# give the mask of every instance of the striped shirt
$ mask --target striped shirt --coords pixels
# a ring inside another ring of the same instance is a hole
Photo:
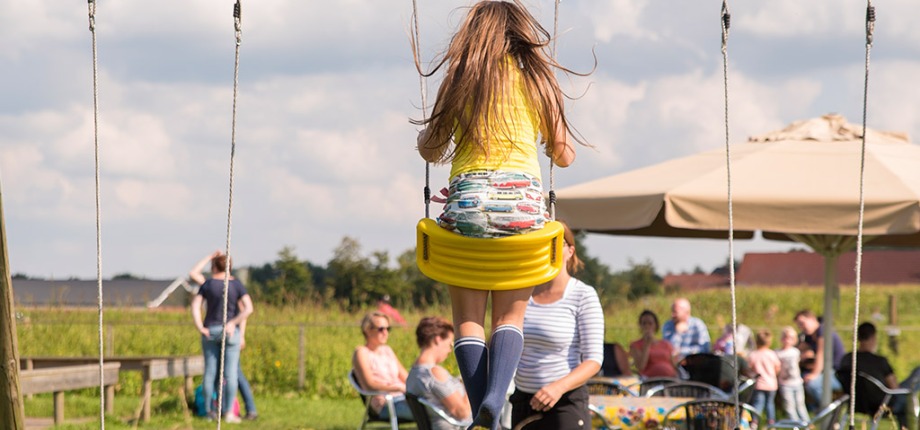
[[[538,304],[531,298],[527,306],[524,319],[524,345],[522,355],[515,378],[516,388],[527,393],[536,393],[540,388],[565,376],[584,361],[591,360],[603,364],[604,315],[596,292],[593,288],[574,278],[571,278],[560,300],[549,304]]]

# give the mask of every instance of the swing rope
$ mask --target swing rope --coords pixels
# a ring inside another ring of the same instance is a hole
[[[738,423],[736,427],[740,427],[741,419],[741,413],[738,373],[739,364],[737,350],[739,346],[737,339],[737,313],[736,282],[734,264],[734,233],[731,155],[729,120],[729,94],[728,71],[728,40],[730,25],[730,12],[728,7],[727,0],[723,0],[721,10],[721,47],[723,71],[724,109],[724,126],[726,157],[728,217],[728,236],[729,256],[728,263],[730,283],[733,345],[733,373],[735,413]]]
[[[863,233],[865,209],[865,198],[864,194],[865,180],[867,105],[870,64],[870,55],[875,26],[875,10],[871,0],[867,0],[866,19],[866,36],[863,108],[862,122],[863,128],[861,140],[859,188],[859,211],[857,233],[855,273],[855,298],[853,324],[852,355],[850,383],[850,410],[854,412],[856,403],[857,349],[857,331],[859,322],[861,287],[861,274],[863,251]],[[855,414],[851,413],[849,421],[850,430],[855,429]]]
[[[89,28],[92,38],[93,95],[94,145],[95,195],[96,248],[97,292],[98,320],[99,367],[100,401],[100,429],[104,429],[105,425],[104,412],[105,412],[104,349],[103,317],[104,313],[102,275],[102,251],[101,228],[101,206],[100,173],[98,103],[98,60],[95,18],[96,0],[88,0],[88,12]]]
[[[414,48],[417,60],[421,58],[420,43],[417,0],[412,1],[413,10],[412,15],[414,35]],[[430,182],[430,162],[426,161],[425,166],[425,183],[424,192],[425,214],[426,219],[430,217],[430,203],[431,199]],[[421,99],[423,118],[427,117],[427,79],[421,72],[419,75],[419,86],[421,95]]]
[[[549,211],[551,220],[556,221],[555,210],[556,199],[555,188],[555,150],[551,148],[550,153],[551,155],[550,160],[549,173],[550,178],[549,203]],[[556,61],[557,55],[557,49],[558,23],[560,0],[555,0],[554,17],[554,24],[552,42],[552,50],[551,54],[554,62]]]
[[[227,335],[227,324],[229,283],[232,271],[231,260],[231,241],[234,173],[234,164],[236,144],[236,126],[239,79],[240,48],[242,40],[241,9],[241,0],[236,0],[233,9],[235,36],[235,53],[233,87],[232,117],[231,124],[231,147],[229,167],[229,183],[226,240],[226,263],[223,286],[223,314],[219,371],[218,387],[217,418],[217,429],[220,430],[223,416],[223,391],[225,359]]]

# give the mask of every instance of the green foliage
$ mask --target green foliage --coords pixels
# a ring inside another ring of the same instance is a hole
[[[300,304],[310,300],[318,300],[320,296],[315,286],[309,266],[297,258],[292,247],[284,247],[278,254],[278,259],[273,264],[264,266],[259,269],[250,269],[250,288],[253,292],[253,298],[260,301],[277,305],[285,305]]]

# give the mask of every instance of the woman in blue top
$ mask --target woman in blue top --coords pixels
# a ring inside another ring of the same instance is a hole
[[[238,382],[241,336],[240,326],[253,313],[253,304],[250,296],[241,282],[230,275],[229,268],[232,262],[218,250],[204,258],[189,272],[191,279],[200,285],[198,293],[193,299],[191,304],[193,320],[201,338],[205,361],[205,371],[203,381],[203,392],[207,414],[210,419],[217,419],[217,411],[211,411],[211,402],[206,400],[212,398],[220,363],[224,325],[224,282],[228,281],[227,297],[226,338],[224,345],[224,364],[223,375],[226,382],[221,409],[224,413],[224,422],[237,423],[241,420],[230,411],[238,389]],[[211,279],[206,279],[201,272],[207,262],[211,262]],[[201,312],[202,302],[205,302],[206,312],[203,320]]]

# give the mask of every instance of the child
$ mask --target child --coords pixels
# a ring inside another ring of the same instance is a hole
[[[569,127],[565,116],[562,95],[554,75],[554,67],[562,69],[547,53],[549,35],[529,12],[517,3],[498,1],[482,1],[472,6],[442,58],[430,73],[424,74],[416,57],[416,67],[427,77],[446,65],[446,72],[429,118],[412,122],[426,127],[418,136],[418,151],[425,160],[435,163],[451,163],[449,196],[439,220],[440,226],[467,236],[485,238],[524,233],[541,228],[546,219],[537,149],[539,135],[546,153],[558,167],[567,167],[575,158],[574,146],[568,142]],[[521,356],[523,345],[523,316],[533,287],[501,291],[476,290],[457,285],[449,288],[458,336],[454,344],[457,361],[475,418],[472,429],[497,429],[507,390]],[[490,293],[492,301],[492,333],[489,348],[485,344],[484,318]]]
[[[782,349],[775,351],[781,363],[781,367],[778,377],[779,394],[782,408],[787,417],[792,420],[807,422],[809,418],[805,403],[804,383],[799,369],[800,351],[797,347],[798,335],[793,327],[788,326],[783,328],[781,339]]]
[[[748,361],[752,370],[758,374],[752,399],[752,406],[762,413],[765,405],[768,424],[775,424],[775,397],[778,387],[777,375],[781,368],[781,363],[775,352],[770,348],[772,341],[772,334],[767,330],[760,330],[756,336],[756,343],[757,349],[749,354]]]

